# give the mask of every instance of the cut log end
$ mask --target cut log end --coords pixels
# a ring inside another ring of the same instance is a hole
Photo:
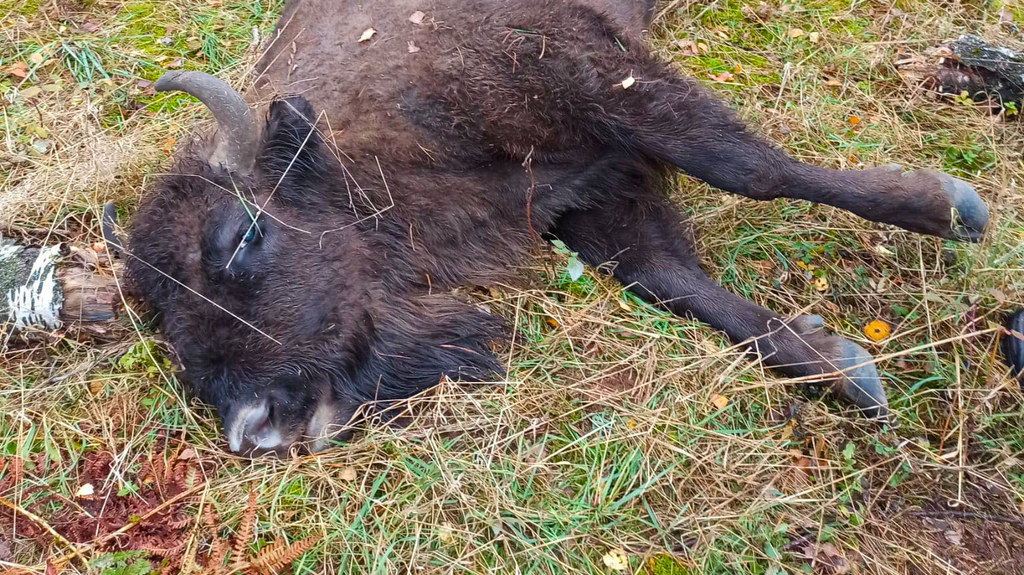
[[[1011,116],[1011,109],[1019,117],[1024,105],[1024,52],[988,43],[974,35],[964,35],[950,42],[927,50],[922,54],[914,55],[897,61],[896,66],[904,76],[916,84],[943,94],[958,96],[964,94],[978,102],[989,101],[996,112],[1007,110],[1007,116]]]
[[[121,297],[115,277],[116,271],[103,266],[94,251],[66,247],[62,244],[41,248],[20,245],[9,240],[0,240],[0,333],[13,332],[27,336],[32,334],[62,332],[88,337],[102,337],[115,331]]]

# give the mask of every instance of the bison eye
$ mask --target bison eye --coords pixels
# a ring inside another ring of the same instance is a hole
[[[239,250],[243,249],[249,245],[257,241],[262,236],[262,232],[257,222],[252,222],[247,226],[240,239]]]

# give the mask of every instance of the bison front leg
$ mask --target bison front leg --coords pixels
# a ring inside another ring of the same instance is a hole
[[[675,211],[662,200],[652,195],[649,200],[622,200],[611,205],[568,213],[558,222],[554,233],[593,266],[610,262],[616,278],[643,299],[658,304],[681,316],[690,315],[723,331],[735,342],[745,344],[760,355],[765,363],[792,377],[817,377],[830,383],[831,390],[843,399],[857,406],[869,417],[884,419],[888,412],[887,400],[871,356],[857,344],[826,332],[821,316],[805,315],[789,320],[727,291],[701,271]]]

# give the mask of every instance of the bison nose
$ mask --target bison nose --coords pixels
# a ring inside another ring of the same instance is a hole
[[[273,450],[280,447],[283,441],[282,434],[273,423],[273,413],[267,401],[263,400],[255,404],[236,410],[232,417],[225,419],[224,424],[230,450],[235,453],[261,450]]]

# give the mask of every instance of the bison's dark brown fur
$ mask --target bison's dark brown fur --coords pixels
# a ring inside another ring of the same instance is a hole
[[[202,398],[218,407],[232,450],[284,449],[303,438],[331,435],[363,404],[405,398],[437,382],[440,376],[481,380],[500,370],[488,344],[504,331],[500,321],[449,294],[457,286],[492,283],[513,277],[538,237],[558,237],[593,265],[614,260],[613,274],[641,296],[680,314],[692,314],[757,349],[768,363],[795,377],[848,371],[835,379],[834,390],[872,415],[885,415],[885,398],[869,355],[853,343],[826,333],[816,315],[787,320],[725,291],[700,271],[685,225],[663,194],[677,168],[724,190],[761,200],[789,197],[826,203],[917,232],[976,240],[988,220],[984,205],[967,185],[937,172],[881,168],[850,173],[800,164],[751,134],[709,93],[650,56],[641,34],[654,9],[649,0],[367,0],[363,2],[293,0],[286,6],[274,44],[258,66],[259,76],[247,97],[266,119],[253,169],[218,163],[211,139],[197,139],[146,197],[131,226],[128,275],[139,296],[159,312],[160,326],[178,354],[183,374]],[[369,41],[357,41],[369,27],[377,31]],[[409,20],[417,10],[426,13],[420,25]]]

